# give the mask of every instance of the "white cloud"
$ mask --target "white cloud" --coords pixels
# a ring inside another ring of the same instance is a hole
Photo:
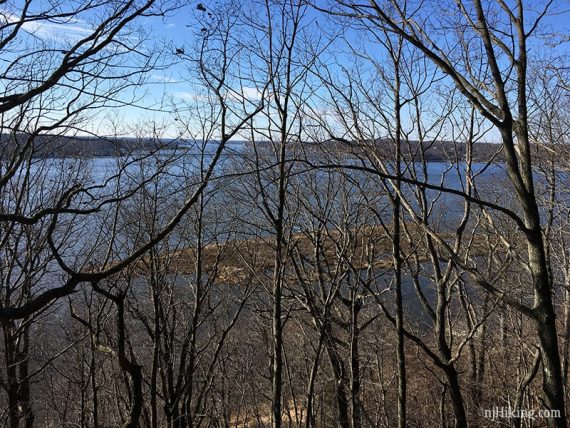
[[[251,100],[261,100],[262,94],[257,88],[249,87],[243,87],[242,90],[242,94],[244,98]]]
[[[244,86],[228,93],[226,99],[240,103],[255,103],[261,100],[263,93],[256,88]],[[187,101],[208,101],[209,97],[206,95],[188,91],[171,92],[174,97]],[[271,98],[271,95],[266,95],[266,99]]]
[[[230,93],[229,96],[232,99],[240,102],[245,101],[259,101],[262,97],[262,93],[257,88],[251,87],[246,87],[245,86],[237,90]]]
[[[173,83],[179,83],[180,81],[170,76],[164,75],[153,74],[150,78],[156,82]]]
[[[22,29],[28,33],[42,39],[59,42],[77,40],[91,34],[92,28],[84,21],[76,19],[70,19],[70,21],[58,23],[45,20],[39,20],[27,21],[22,24]],[[5,10],[0,10],[0,21],[3,25],[17,22],[22,18]]]
[[[193,92],[182,91],[178,91],[173,93],[173,96],[180,99],[185,100],[193,100],[196,98],[196,94],[192,93]]]
[[[209,99],[207,95],[198,94],[194,92],[186,91],[178,91],[170,93],[176,98],[186,101],[194,101],[192,102],[201,101],[209,101]]]
[[[73,40],[79,39],[91,34],[91,30],[75,25],[34,22],[24,24],[23,28],[30,33],[40,38],[54,41]]]

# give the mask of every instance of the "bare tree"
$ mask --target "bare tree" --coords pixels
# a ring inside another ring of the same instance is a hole
[[[431,3],[417,7],[409,3],[370,1],[367,5],[344,2],[337,8],[332,8],[331,12],[358,19],[373,28],[381,28],[399,35],[422,54],[444,74],[447,82],[452,83],[464,96],[499,132],[510,179],[517,199],[519,213],[501,208],[513,221],[527,245],[529,270],[533,293],[533,303],[505,298],[505,293],[495,287],[472,265],[464,263],[450,245],[445,245],[455,263],[468,273],[472,281],[497,296],[502,296],[507,303],[534,320],[542,354],[543,384],[546,407],[560,412],[561,417],[548,420],[552,426],[565,426],[564,393],[555,320],[556,316],[552,299],[553,286],[549,275],[546,248],[541,227],[541,217],[536,195],[529,128],[528,69],[530,43],[540,28],[542,20],[552,9],[552,2],[530,10],[521,0],[512,6],[500,1],[488,4],[478,1],[472,3],[460,2],[448,8],[449,13],[442,15],[433,12]],[[449,25],[461,30],[453,34],[443,34]],[[479,64],[485,65],[484,74],[478,74],[472,70],[481,70]],[[433,239],[443,243],[432,230]]]

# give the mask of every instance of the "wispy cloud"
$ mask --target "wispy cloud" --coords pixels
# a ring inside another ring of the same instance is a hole
[[[262,97],[262,93],[257,88],[251,87],[247,87],[243,86],[238,91],[230,92],[230,98],[231,98],[237,101],[259,101]]]
[[[238,90],[230,91],[227,95],[228,101],[236,101],[240,103],[246,102],[247,103],[251,103],[259,101],[262,99],[262,92],[253,87],[242,87]],[[206,101],[210,99],[207,95],[189,91],[177,91],[170,94],[175,97],[187,101]]]
[[[58,23],[45,20],[33,20],[24,22],[21,29],[34,36],[46,40],[60,42],[77,40],[86,36],[92,32],[92,28],[84,21],[76,19],[65,22]],[[0,10],[0,22],[4,25],[18,22],[21,18],[14,14],[4,10]]]
[[[196,94],[191,92],[183,91],[176,91],[178,92],[173,92],[172,95],[177,98],[184,100],[192,100],[196,99]]]
[[[170,76],[164,75],[153,74],[151,77],[152,80],[156,82],[173,83],[179,83],[180,81]]]
[[[208,101],[209,99],[207,95],[200,94],[194,93],[196,92],[184,91],[178,91],[170,93],[172,96],[181,100],[188,101],[194,101],[192,102],[201,101]]]

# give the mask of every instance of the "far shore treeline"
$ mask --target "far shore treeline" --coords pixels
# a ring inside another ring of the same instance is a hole
[[[183,150],[202,145],[201,141],[177,138],[144,138],[126,137],[39,135],[33,137],[34,158],[83,158],[124,156],[134,152],[150,152],[160,150]],[[468,143],[443,140],[436,140],[420,142],[416,140],[408,140],[402,146],[402,155],[405,160],[425,160],[431,162],[454,162],[465,159]],[[329,140],[320,142],[302,142],[297,144],[302,146],[302,151],[308,154],[318,153],[324,149],[349,156],[361,154],[363,144],[359,141]],[[502,163],[505,159],[501,143],[478,142],[472,145],[472,161],[480,163],[487,162]],[[23,133],[16,136],[10,135],[0,135],[0,159],[9,157],[12,152],[26,143],[29,136]],[[365,142],[365,146],[373,145],[376,151],[388,160],[395,157],[395,143],[388,138],[378,138],[375,143]],[[570,149],[563,144],[550,147],[533,144],[533,154],[538,158],[544,158],[554,150],[561,154],[565,153]],[[245,140],[235,140],[228,143],[234,150],[237,145],[246,149],[253,143]],[[259,148],[270,143],[264,141],[256,141],[255,143]],[[557,160],[562,161],[567,158],[561,155]],[[217,145],[217,141],[211,141],[212,146]]]
[[[82,158],[123,156],[134,152],[164,150],[174,150],[191,148],[196,144],[201,145],[201,142],[184,139],[160,139],[125,137],[41,135],[34,137],[34,157],[39,158]],[[462,142],[444,141],[424,141],[423,146],[423,155],[426,160],[436,162],[454,161],[465,158],[466,144]],[[304,151],[310,153],[328,146],[328,150],[349,155],[357,154],[362,146],[360,142],[328,140],[324,142],[302,142]],[[504,158],[500,144],[479,142],[473,146],[473,162],[503,162]],[[7,158],[15,150],[25,144],[29,137],[24,133],[16,136],[4,135],[0,136],[0,152],[3,158]],[[407,160],[420,159],[421,148],[418,141],[412,140],[403,146],[403,154]],[[395,153],[393,141],[383,138],[378,138],[375,143],[378,150],[388,159]],[[243,140],[237,140],[229,142],[246,148],[253,143]],[[268,142],[256,141],[257,146],[265,146]],[[216,141],[210,143],[215,146]]]

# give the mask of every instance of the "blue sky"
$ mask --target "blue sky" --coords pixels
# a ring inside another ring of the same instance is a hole
[[[163,56],[157,68],[148,74],[145,84],[136,88],[132,88],[125,92],[124,99],[135,100],[137,107],[132,106],[119,109],[103,110],[96,116],[92,117],[90,128],[91,132],[102,134],[111,134],[115,132],[108,123],[129,124],[127,128],[119,131],[127,134],[142,130],[154,121],[165,125],[164,136],[173,137],[178,136],[177,122],[173,120],[172,109],[177,107],[184,110],[184,104],[200,98],[200,84],[189,69],[190,65],[187,55],[176,55],[176,49],[182,49],[187,53],[192,51],[196,45],[202,25],[197,18],[205,15],[197,9],[198,1],[185,7],[169,13],[162,18],[152,17],[139,22],[142,33],[135,33],[129,37],[144,37],[144,50],[163,49]],[[570,5],[569,1],[556,1],[554,9],[556,13],[546,18],[545,23],[557,36],[546,36],[536,40],[531,46],[531,51],[545,58],[566,54],[566,44],[554,46],[553,42],[559,39],[569,38],[569,28],[568,9]],[[65,43],[76,40],[90,32],[86,16],[63,24],[46,22],[25,24],[24,30],[49,43]],[[343,47],[344,41],[340,40],[329,49],[329,58],[335,61],[334,67],[350,69],[355,63]],[[310,22],[310,30],[317,34],[325,34],[327,29],[333,24],[318,12],[311,10],[307,13],[306,22]],[[245,86],[243,90],[244,96],[253,99],[259,96],[257,88]],[[349,42],[362,42],[362,36],[348,31],[345,35]],[[4,13],[4,20],[13,19],[5,5],[0,11]],[[213,2],[203,2],[206,8],[215,7]],[[253,2],[243,1],[244,7],[252,7]],[[381,49],[376,50],[368,45],[368,49],[381,55]],[[18,1],[10,3],[17,10]],[[48,3],[37,2],[40,6]],[[184,118],[184,111],[179,117]]]
[[[173,49],[180,47],[187,49],[191,48],[195,42],[195,36],[199,31],[201,25],[195,18],[201,14],[196,8],[197,3],[169,15],[162,19],[154,19],[152,25],[151,38],[161,39]],[[183,61],[175,62],[177,57],[173,56],[174,62],[172,66],[166,70],[157,71],[150,76],[148,88],[149,96],[145,98],[145,102],[157,105],[158,101],[165,96],[171,100],[188,101],[196,96],[196,87],[188,80],[189,74],[187,70],[188,64]],[[556,1],[553,6],[552,13],[544,19],[546,33],[537,39],[532,40],[530,45],[531,55],[535,54],[540,57],[545,58],[567,55],[567,43],[555,44],[555,42],[568,40],[570,33],[570,21],[568,12],[570,5],[569,1]],[[342,48],[343,41],[339,41],[331,49],[337,53],[332,56],[338,67],[345,67],[349,68],[354,64],[349,55],[340,53],[347,50]],[[322,30],[332,23],[318,12],[311,10],[307,15],[306,20],[311,22],[317,32]],[[348,31],[345,35],[349,40],[360,42],[360,36]],[[132,118],[137,116],[141,113],[134,110],[125,113]],[[255,89],[246,87],[244,91],[251,91],[247,96],[255,97]],[[157,113],[144,113],[154,118],[163,116]],[[533,7],[540,7],[540,2],[531,2]],[[381,55],[380,48],[377,53]],[[205,2],[206,8],[209,4]]]

